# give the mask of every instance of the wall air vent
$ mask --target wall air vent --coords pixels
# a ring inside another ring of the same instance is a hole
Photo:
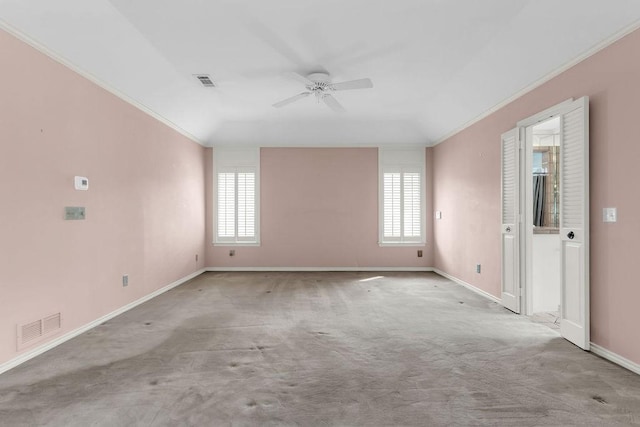
[[[216,87],[216,86],[209,75],[205,74],[197,74],[195,75],[194,75],[202,85],[202,86],[207,87]]]
[[[28,346],[36,343],[42,339],[61,330],[61,313],[56,313],[49,316],[30,322],[22,324],[17,326],[17,349],[20,350]]]

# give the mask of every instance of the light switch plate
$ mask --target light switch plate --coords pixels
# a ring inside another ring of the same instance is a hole
[[[74,179],[74,187],[76,190],[80,190],[84,191],[88,190],[89,186],[89,182],[88,178],[80,176],[75,176]]]
[[[435,218],[438,219],[442,219],[442,212],[440,211],[436,211],[435,214]]]
[[[608,223],[613,223],[617,222],[617,208],[613,207],[614,208],[603,208],[603,222]]]

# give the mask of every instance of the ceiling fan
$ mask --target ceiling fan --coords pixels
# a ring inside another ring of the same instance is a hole
[[[306,91],[300,93],[294,96],[273,104],[273,107],[279,108],[307,97],[312,94],[315,95],[317,102],[323,101],[326,105],[334,111],[340,113],[346,111],[342,105],[332,96],[332,92],[336,91],[373,88],[372,80],[367,78],[336,83],[331,83],[331,79],[329,74],[324,72],[314,72],[305,77],[297,73],[291,72],[288,76],[304,84]]]

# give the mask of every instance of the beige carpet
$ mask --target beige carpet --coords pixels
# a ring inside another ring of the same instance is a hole
[[[112,320],[0,376],[0,424],[4,426],[37,425],[67,426],[296,425],[556,426],[600,426],[640,424],[640,377],[573,346],[547,327],[511,313],[497,305],[433,273],[207,273]],[[374,276],[385,276],[374,280],[361,281]]]

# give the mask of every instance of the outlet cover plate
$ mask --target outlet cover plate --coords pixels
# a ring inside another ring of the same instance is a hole
[[[613,207],[611,208],[603,208],[603,222],[606,223],[613,223],[617,222],[617,208]]]
[[[85,207],[65,207],[65,215],[64,219],[67,220],[85,220],[86,218],[86,214]]]

